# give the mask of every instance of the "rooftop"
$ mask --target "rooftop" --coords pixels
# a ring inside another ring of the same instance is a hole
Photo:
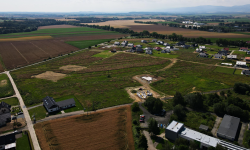
[[[60,107],[69,106],[67,105],[75,104],[75,102],[74,98],[69,99],[61,101],[55,103]]]
[[[246,65],[246,62],[238,61],[235,63],[238,65]]]
[[[225,114],[218,130],[217,133],[223,135],[227,137],[234,138],[235,138],[238,128],[240,121],[240,119],[236,117],[230,116]]]
[[[168,126],[166,129],[170,130],[174,132],[178,132],[184,125],[183,123],[180,123],[176,121],[172,121]]]

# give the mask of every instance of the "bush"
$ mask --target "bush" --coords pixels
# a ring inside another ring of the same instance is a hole
[[[136,90],[132,90],[131,93],[137,93],[137,91]]]
[[[132,107],[132,111],[135,112],[139,111],[140,110],[139,105],[136,101],[135,103],[133,103]]]
[[[148,127],[148,131],[149,133],[153,133],[153,134],[157,135],[161,132],[160,131],[158,127],[158,122],[153,118],[152,117],[149,121]]]
[[[189,104],[191,108],[196,109],[198,110],[203,109],[203,105],[204,97],[199,93],[192,93],[188,94],[185,98],[186,102]]]
[[[138,125],[138,121],[134,119],[133,122],[134,125]]]
[[[185,112],[183,106],[179,104],[180,105],[176,105],[174,108],[174,113],[178,118],[178,120],[184,120],[185,116],[186,118]]]
[[[161,113],[163,105],[163,102],[158,98],[150,97],[149,98],[148,97],[144,103],[144,104],[148,109],[148,111],[152,113],[157,114]]]
[[[183,97],[181,93],[180,92],[176,92],[175,96],[174,94],[173,103],[174,107],[175,106],[179,104],[184,105],[185,105],[185,102]]]
[[[87,47],[90,49],[91,49],[91,46]]]
[[[235,93],[244,94],[242,95],[246,94],[247,91],[250,91],[250,86],[246,84],[240,83],[235,83],[234,87],[233,88],[233,89]]]

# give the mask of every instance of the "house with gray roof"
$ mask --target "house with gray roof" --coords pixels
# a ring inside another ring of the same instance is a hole
[[[75,100],[73,98],[57,102],[55,102],[55,100],[51,97],[48,96],[44,98],[43,101],[43,105],[49,113],[62,110],[67,108],[74,107],[75,105]]]
[[[128,42],[129,41],[123,41],[121,44],[121,46],[127,46]]]
[[[240,120],[240,118],[235,117],[228,115],[225,114],[223,118],[219,128],[217,132],[217,136],[220,137],[225,138],[229,140],[234,141],[236,136],[237,131],[239,126]]]
[[[209,55],[205,53],[200,53],[199,56],[201,57],[205,57],[206,59]]]
[[[241,74],[249,76],[250,74],[250,70],[242,70],[242,73]]]
[[[214,58],[221,59],[222,58],[222,54],[216,54],[215,53]]]
[[[114,45],[118,45],[116,46],[120,45],[120,42],[114,42]]]
[[[133,43],[130,43],[126,46],[131,47],[135,46],[134,45]]]
[[[7,125],[5,124],[11,121],[11,105],[8,104],[4,102],[1,102],[0,105],[0,127],[3,126]]]

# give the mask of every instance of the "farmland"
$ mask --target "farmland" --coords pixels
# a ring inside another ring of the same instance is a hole
[[[35,129],[41,149],[45,150],[56,149],[68,150],[73,149],[134,149],[134,145],[132,131],[132,120],[131,115],[130,106],[120,107],[96,112],[92,112],[88,117],[86,114],[77,116],[68,117],[36,124]]]
[[[147,56],[140,56],[132,54],[118,53],[108,58],[104,59],[101,57],[91,57],[101,52],[91,51],[86,51],[84,52],[76,53],[65,57],[38,65],[18,70],[11,73],[15,81],[18,85],[25,103],[28,106],[35,104],[41,103],[42,99],[43,98],[48,95],[55,99],[71,95],[74,95],[85,108],[89,105],[95,103],[96,110],[97,109],[133,102],[132,101],[124,88],[128,87],[140,86],[140,84],[131,80],[133,76],[147,72],[148,73],[161,69],[168,65],[171,61],[167,60],[160,60],[156,58],[152,58]],[[45,72],[47,71],[52,71],[58,73],[62,73],[67,75],[66,77],[55,82],[43,79],[31,77]],[[71,71],[59,69],[61,67],[69,64],[87,67],[85,69],[77,71]]]

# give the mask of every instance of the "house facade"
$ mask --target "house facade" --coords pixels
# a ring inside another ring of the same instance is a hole
[[[205,53],[200,53],[199,56],[201,57],[205,57],[206,59],[209,55]]]
[[[242,47],[241,46],[240,51],[244,51],[247,52],[248,51],[248,47]]]
[[[241,74],[249,76],[250,74],[250,70],[242,70],[242,73]]]
[[[227,58],[230,59],[237,59],[237,55],[227,55]]]
[[[118,46],[119,44],[120,46],[120,42],[114,42],[114,45]]]
[[[16,142],[15,133],[12,133],[7,135],[1,136],[0,137],[0,150],[8,150],[6,149],[12,150],[16,149]]]
[[[3,126],[7,125],[6,124],[6,123],[11,122],[11,105],[8,104],[4,102],[1,102],[0,105],[0,127]]]
[[[75,101],[72,97],[72,99],[65,100],[63,101],[55,102],[55,100],[51,97],[48,96],[44,98],[43,101],[43,105],[49,113],[62,110],[67,108],[74,107],[75,105]]]

